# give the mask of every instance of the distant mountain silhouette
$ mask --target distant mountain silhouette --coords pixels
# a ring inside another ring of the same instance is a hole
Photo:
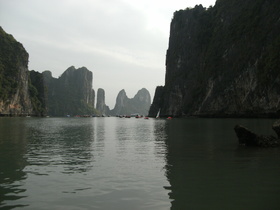
[[[151,99],[150,94],[148,90],[144,88],[140,89],[134,97],[135,98],[129,99],[127,96],[125,90],[121,90],[118,95],[116,99],[116,103],[114,109],[110,111],[112,115],[129,115],[138,113],[140,115],[147,115],[151,104]]]

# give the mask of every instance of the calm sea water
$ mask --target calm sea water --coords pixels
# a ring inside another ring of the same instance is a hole
[[[123,119],[112,117],[108,118],[0,118],[0,208],[10,209],[19,207],[25,209],[126,209],[130,210],[141,209],[182,209],[247,209],[280,209],[280,148],[263,149],[239,147],[233,128],[237,123],[242,124],[262,134],[273,134],[271,127],[274,120],[264,119],[177,119],[170,120],[160,119]]]

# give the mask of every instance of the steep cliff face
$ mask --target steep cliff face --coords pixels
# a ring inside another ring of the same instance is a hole
[[[135,108],[135,112],[133,113],[137,112],[142,115],[148,115],[148,112],[150,108],[151,104],[151,98],[150,94],[148,90],[144,88],[142,88],[142,89],[138,91],[136,95],[135,95],[133,99],[131,99],[131,103],[134,107]]]
[[[46,87],[44,81],[43,74],[32,70],[33,71],[29,71],[29,76],[30,80],[29,85],[29,90],[31,102],[36,113],[40,116],[45,116],[46,114],[46,104],[47,92]]]
[[[149,112],[149,116],[154,117],[156,117],[159,112],[159,117],[160,115],[160,110],[162,105],[164,101],[163,102],[164,96],[164,87],[162,86],[158,86],[156,89],[152,105],[150,107]]]
[[[127,106],[129,99],[126,94],[125,90],[123,90],[125,89],[121,90],[117,96],[116,101],[116,102],[115,106],[113,110],[111,110],[111,114],[114,115],[131,115],[130,110],[127,110],[126,104]]]
[[[52,75],[50,71],[43,72],[44,81],[46,85],[48,94],[47,97],[47,108],[48,114],[54,116],[58,116],[88,114],[92,114],[95,112],[94,108],[95,94],[92,88],[92,81],[93,77],[91,71],[84,67],[77,69],[72,66],[67,69],[58,79],[52,77]]]
[[[96,110],[99,111],[100,114],[103,115],[108,115],[110,113],[110,109],[109,108],[105,103],[105,93],[104,89],[99,88],[97,92],[97,97]]]
[[[182,10],[175,12],[171,23],[169,45],[166,57],[166,76],[164,89],[156,93],[149,115],[153,116],[160,109],[163,116],[183,116],[187,115],[208,116],[219,116],[223,117],[232,116],[279,116],[280,72],[280,13],[279,0],[249,0],[245,2],[241,0],[218,0],[215,6],[207,9],[203,8],[201,5],[191,9]]]
[[[20,116],[31,115],[39,115],[42,110],[38,113],[36,108],[32,102],[29,91],[30,91],[30,87],[34,87],[29,83],[28,60],[29,56],[22,44],[16,41],[13,36],[8,34],[0,27],[0,115]],[[36,95],[32,98],[35,100]]]
[[[151,104],[151,99],[150,94],[147,89],[143,88],[144,89],[139,90],[135,96],[131,99],[128,98],[126,94],[125,90],[121,90],[118,95],[117,97],[115,106],[113,110],[111,110],[111,114],[114,115],[128,115],[132,114],[137,113],[141,115],[147,115]]]

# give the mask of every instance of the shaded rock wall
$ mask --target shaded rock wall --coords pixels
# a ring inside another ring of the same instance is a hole
[[[280,113],[279,101],[280,87],[280,50],[280,13],[279,0],[249,0],[245,2],[241,0],[218,0],[215,6],[207,9],[200,5],[192,9],[182,10],[175,12],[170,28],[169,46],[166,57],[166,74],[164,90],[156,92],[152,107],[156,106],[157,100],[162,102],[157,109],[151,109],[149,115],[153,116],[160,109],[163,116],[189,116],[242,117],[278,117]]]
[[[103,115],[108,115],[110,113],[110,109],[109,108],[105,103],[105,93],[104,89],[99,88],[97,91],[97,97],[96,110],[99,111],[100,114]]]
[[[84,67],[76,69],[72,65],[58,78],[53,78],[51,72],[47,71],[43,72],[44,79],[47,89],[47,110],[49,115],[54,116],[79,115],[87,115],[95,113],[94,105],[95,99],[95,93],[92,87],[92,82],[93,76],[91,71]]]
[[[16,41],[13,36],[8,34],[0,27],[0,115],[18,116],[33,115],[41,115],[45,111],[37,109],[36,104],[32,104],[30,93],[30,87],[34,87],[30,84],[28,67],[28,60],[29,56],[22,44]],[[37,100],[35,94],[32,99]]]

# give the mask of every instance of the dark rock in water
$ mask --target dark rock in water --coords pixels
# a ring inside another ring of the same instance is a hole
[[[278,137],[279,140],[280,138],[280,120],[279,120],[275,122],[272,127],[275,132],[277,133]]]
[[[247,146],[258,147],[278,147],[279,145],[279,138],[277,138],[273,136],[268,136],[258,135],[248,129],[247,128],[240,125],[236,125],[234,128],[234,129],[239,140],[239,143]],[[274,126],[277,127],[279,130],[277,131],[280,131],[280,128],[279,126]],[[273,128],[275,131],[274,127]]]
[[[241,144],[245,144],[247,146],[257,146],[257,135],[248,129],[240,125],[236,125],[234,128],[234,129],[239,140],[240,145]]]
[[[259,135],[261,136],[257,136],[257,144],[258,142],[257,146],[262,147],[278,147],[279,145],[279,139],[276,138],[276,137],[269,135],[271,136],[267,136]]]

